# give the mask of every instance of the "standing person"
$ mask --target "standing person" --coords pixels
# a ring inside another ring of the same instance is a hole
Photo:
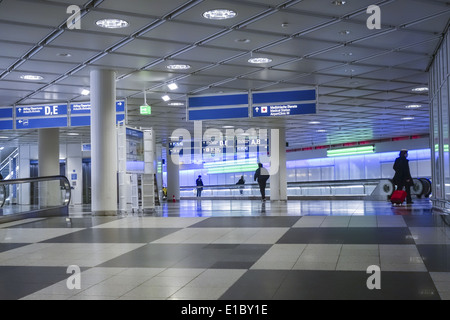
[[[266,200],[265,195],[265,190],[267,181],[269,178],[269,172],[264,168],[262,163],[258,163],[258,168],[255,172],[254,177],[254,181],[257,181],[259,186],[261,195],[262,197],[262,201],[264,201]]]
[[[201,178],[201,175],[199,175],[196,181],[197,191],[197,197],[201,197],[201,193],[203,189],[203,182]]]
[[[243,190],[245,182],[244,176],[241,176],[241,178],[239,180],[236,184],[237,185],[241,185],[240,189],[240,193],[241,195],[243,194]]]
[[[399,154],[399,157],[395,159],[393,168],[395,172],[394,176],[393,181],[396,186],[396,190],[401,190],[405,187],[407,195],[406,200],[408,204],[412,204],[411,193],[411,186],[413,186],[413,180],[410,173],[409,160],[407,160],[408,152],[406,149],[402,149]]]

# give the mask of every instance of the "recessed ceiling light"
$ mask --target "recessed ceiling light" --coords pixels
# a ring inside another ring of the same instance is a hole
[[[272,62],[272,59],[268,58],[251,58],[247,61],[250,63],[257,64],[263,64]]]
[[[320,122],[318,121],[310,121],[309,124],[320,124]]]
[[[77,136],[80,134],[78,133],[72,132],[68,132],[67,135],[70,136]]]
[[[237,14],[237,13],[231,10],[227,9],[217,9],[213,10],[207,11],[203,13],[203,17],[207,19],[216,20],[222,20],[234,18]]]
[[[346,3],[346,1],[340,0],[339,0],[332,1],[332,4],[338,6],[345,5]]]
[[[408,121],[408,120],[412,120],[415,118],[413,117],[405,117],[401,118],[401,120]]]
[[[167,95],[163,95],[165,96],[162,96],[162,98],[164,101],[168,101],[172,99]]]
[[[185,103],[177,102],[172,102],[167,105],[172,106],[183,106],[184,104]]]
[[[36,75],[21,75],[20,78],[26,80],[35,81],[42,80],[43,78],[42,76]]]
[[[113,29],[124,28],[128,26],[130,24],[126,21],[121,19],[101,19],[103,20],[98,20],[96,23],[97,26],[104,28]]]
[[[405,106],[405,107],[409,109],[414,109],[422,107],[422,105],[418,104],[413,104]]]
[[[57,56],[64,57],[71,57],[71,54],[69,53],[58,53]]]
[[[249,43],[252,41],[249,39],[244,38],[242,39],[236,39],[233,41],[240,43]]]
[[[173,65],[168,65],[166,68],[170,70],[183,70],[190,69],[191,67],[190,65],[184,64],[171,64]]]
[[[321,129],[317,130],[316,131],[316,132],[321,133],[327,132],[327,130]]]
[[[429,90],[428,87],[416,87],[418,88],[413,88],[412,91],[415,92],[425,92]]]
[[[338,33],[341,35],[346,35],[350,34],[350,31],[348,30],[343,30]]]
[[[174,90],[178,89],[178,87],[176,83],[172,83],[168,84],[168,86],[170,90]]]
[[[0,139],[7,139],[10,137],[4,136],[0,136]]]
[[[86,89],[84,89],[81,91],[81,95],[82,95],[86,96],[90,94],[90,91]]]

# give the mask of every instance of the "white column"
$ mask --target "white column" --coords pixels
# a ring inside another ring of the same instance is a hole
[[[59,154],[59,128],[48,128],[44,129],[39,129],[38,134],[38,167],[39,177],[60,175]],[[40,204],[43,206],[48,206],[59,205],[61,202],[61,196],[59,188],[60,182],[57,180],[50,182],[41,182],[39,188]]]
[[[278,162],[278,169],[274,175],[271,175],[269,182],[270,182],[270,200],[283,201],[287,200],[287,189],[286,166],[286,144],[285,131],[284,127],[279,129],[278,141],[270,141],[271,155],[272,153],[272,148],[278,148],[278,153],[279,157]],[[274,161],[275,164],[278,161]]]
[[[72,187],[71,194],[71,204],[75,205],[82,204],[82,191],[83,187],[82,174],[82,155],[81,144],[68,144],[66,148],[66,176],[69,180]]]
[[[179,165],[175,164],[172,160],[171,156],[169,153],[169,147],[167,147],[166,152],[166,157],[167,179],[167,193],[168,201],[172,201],[174,195],[177,202],[180,198],[180,193],[179,170]]]
[[[21,144],[19,147],[19,173],[18,178],[30,178],[30,161],[31,157],[30,152],[30,145]],[[20,184],[19,186],[20,190],[18,194],[19,195],[18,199],[18,203],[24,205],[30,205],[30,184]]]
[[[115,72],[111,70],[92,70],[90,76],[91,85],[90,89],[91,101],[91,162],[92,209],[93,214],[102,215],[116,215],[118,207],[117,202],[117,152],[116,129],[116,111],[115,107],[116,99],[116,89]]]

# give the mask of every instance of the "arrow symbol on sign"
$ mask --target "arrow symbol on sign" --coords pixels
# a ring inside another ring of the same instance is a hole
[[[259,112],[259,107],[257,107],[255,108],[256,112]]]
[[[22,109],[21,108],[18,109],[19,111],[20,114],[22,111]]]

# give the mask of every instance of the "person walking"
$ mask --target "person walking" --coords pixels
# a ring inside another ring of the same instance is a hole
[[[399,157],[395,159],[393,168],[395,172],[393,179],[393,181],[396,186],[396,190],[403,190],[405,187],[407,195],[406,200],[407,204],[412,204],[411,191],[411,186],[413,186],[413,180],[410,173],[409,162],[407,158],[409,152],[405,149],[402,149],[399,154]]]
[[[262,199],[262,201],[266,201],[265,193],[266,183],[270,176],[268,171],[264,168],[262,163],[258,163],[258,168],[255,172],[254,177],[254,181],[257,181],[258,183]]]
[[[203,182],[201,178],[201,175],[199,175],[196,181],[197,191],[197,197],[201,197],[201,193],[203,189]]]
[[[241,177],[236,184],[237,185],[241,185],[240,189],[240,193],[242,196],[244,187],[243,185],[245,184],[245,181],[244,176],[241,176]]]

